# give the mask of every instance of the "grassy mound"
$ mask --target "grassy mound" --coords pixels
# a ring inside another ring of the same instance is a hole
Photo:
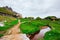
[[[22,24],[21,23],[20,29],[21,27],[22,32],[28,34],[32,34],[40,29],[35,25],[31,24],[31,22],[26,22]]]
[[[50,21],[48,20],[30,20],[32,21],[28,20],[27,22],[27,19],[23,19],[22,22],[25,22],[21,24],[20,27],[23,33],[30,34],[36,33],[35,32],[40,30],[40,26],[41,27],[48,24]]]

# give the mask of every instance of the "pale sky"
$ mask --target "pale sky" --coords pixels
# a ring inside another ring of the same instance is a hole
[[[55,16],[60,17],[60,0],[0,0],[0,6],[9,6],[10,7],[15,11],[22,14],[23,17],[28,16],[37,17],[38,16],[42,18],[46,17],[47,16]]]

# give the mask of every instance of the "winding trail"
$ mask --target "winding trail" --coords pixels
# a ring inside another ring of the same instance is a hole
[[[14,27],[12,27],[9,31],[10,34],[18,34],[20,32],[19,29],[20,31],[19,27],[21,23],[19,20],[17,25],[14,25]]]
[[[18,24],[17,25],[13,25],[15,26],[10,29],[8,34],[10,35],[7,35],[3,36],[0,40],[29,40],[29,39],[26,35],[26,34],[19,33],[20,31],[19,27],[21,23],[19,19],[18,22]]]

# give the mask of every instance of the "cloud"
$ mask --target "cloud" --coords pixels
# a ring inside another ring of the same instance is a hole
[[[34,16],[35,17],[40,16],[41,18],[45,18],[44,17],[52,15],[52,16],[56,15],[54,16],[60,17],[59,14],[60,16],[60,0],[0,0],[0,6],[6,6],[6,5],[13,8],[13,10],[17,12],[22,14],[24,16],[22,17],[29,16]]]

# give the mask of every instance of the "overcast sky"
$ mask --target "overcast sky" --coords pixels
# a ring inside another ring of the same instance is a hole
[[[31,16],[35,17],[40,16],[42,18],[46,17],[47,16],[51,16],[49,15],[54,16],[60,17],[60,0],[0,0],[0,6],[9,6],[10,7],[15,11],[22,14],[24,18],[26,16]]]

